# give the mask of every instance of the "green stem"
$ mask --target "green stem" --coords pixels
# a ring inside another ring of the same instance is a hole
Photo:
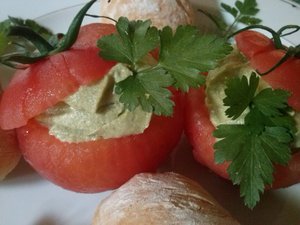
[[[278,34],[282,37],[298,32],[300,30],[300,26],[296,25],[287,25],[285,26],[284,26],[277,31]],[[293,30],[287,33],[283,34],[284,31],[288,29],[292,29]]]
[[[264,72],[255,71],[261,76],[265,75],[271,72],[281,65],[290,58],[293,54],[293,49],[289,48],[284,56],[273,66],[268,70]]]
[[[110,20],[116,23],[117,23],[117,20],[114,19],[110,17],[106,16],[100,16],[91,14],[87,14],[85,15],[93,18],[102,18]]]
[[[77,38],[81,25],[86,13],[89,9],[97,0],[92,0],[84,6],[78,13],[75,17],[70,26],[67,33],[66,34],[62,40],[58,48],[51,52],[50,54],[52,55],[56,53],[64,51],[70,48],[75,42]]]
[[[35,56],[27,56],[23,54],[17,53],[13,53],[11,54],[3,55],[1,58],[1,59],[0,63],[13,68],[18,69],[25,69],[27,66],[27,64],[31,64],[45,57],[46,55],[47,54]]]
[[[233,23],[227,28],[224,34],[225,38],[229,39],[231,36],[229,35],[231,31],[239,20],[240,19],[240,15],[238,15],[235,19]]]
[[[285,51],[285,47],[282,43],[280,38],[280,34],[279,34],[275,31],[272,29],[268,27],[263,25],[258,25],[259,24],[255,25],[250,25],[235,32],[228,36],[227,37],[228,39],[244,31],[254,29],[262,29],[267,31],[270,32],[274,40],[275,47],[278,49],[284,49]]]

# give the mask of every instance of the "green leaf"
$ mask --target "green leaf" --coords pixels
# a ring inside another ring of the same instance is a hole
[[[235,5],[238,10],[239,10],[240,14],[244,15],[248,15],[252,16],[256,15],[259,11],[256,0],[244,0],[244,2],[238,1],[236,1]]]
[[[37,33],[31,29],[25,26],[14,26],[10,28],[8,35],[11,36],[15,36],[22,37],[31,42],[36,48],[40,53],[40,54],[44,56],[48,54],[47,53],[54,49],[44,38]]]
[[[159,31],[155,27],[151,27],[150,21],[130,21],[125,18],[120,18],[117,24],[117,33],[105,36],[98,40],[98,47],[101,49],[100,54],[103,58],[127,64],[127,66],[131,71],[133,76],[117,84],[117,90],[120,95],[120,101],[124,103],[126,108],[133,109],[140,104],[145,111],[152,111],[158,115],[172,115],[173,102],[170,98],[172,93],[166,88],[171,86],[186,91],[191,87],[198,87],[205,83],[205,77],[200,74],[216,67],[219,60],[225,57],[232,49],[229,43],[222,39],[206,35],[201,35],[196,27],[188,25],[178,27],[174,33],[168,26]],[[150,52],[158,47],[159,53],[158,62],[153,63],[149,68],[142,71],[139,70],[140,63]]]
[[[244,145],[247,143],[249,135],[249,130],[243,125],[219,125],[215,131],[213,132],[213,136],[220,139],[214,144],[215,154],[215,162],[218,163],[222,163],[225,161],[229,161],[236,157],[238,153],[237,149],[239,149]]]
[[[281,127],[267,127],[261,137],[262,144],[268,156],[272,161],[272,162],[284,165],[290,160],[291,156],[291,151],[289,145],[293,140],[293,138],[290,133],[289,130]]]
[[[236,8],[232,7],[231,6],[224,3],[221,3],[221,7],[227,12],[231,14],[234,18],[237,17],[238,13],[238,10]]]
[[[231,78],[226,84],[224,103],[229,106],[226,116],[236,118],[248,107],[248,111],[244,117],[244,121],[237,124],[229,124],[219,125],[213,134],[218,139],[214,146],[216,163],[230,162],[227,173],[234,184],[240,185],[240,193],[245,203],[249,208],[253,208],[258,202],[261,194],[264,190],[265,185],[271,185],[273,181],[274,164],[286,165],[289,161],[292,153],[291,148],[291,144],[294,140],[296,130],[295,121],[289,114],[290,109],[287,103],[289,93],[282,90],[268,88],[261,90],[257,93],[259,79],[253,72],[248,81],[246,77],[238,78]]]
[[[52,37],[55,36],[51,30],[39,24],[33,20],[27,19],[25,20],[21,18],[11,17],[9,17],[9,21],[11,25],[18,26],[26,27],[38,34],[46,40],[50,40],[54,38]],[[57,44],[56,42],[55,44]],[[55,46],[54,44],[53,46]]]
[[[145,56],[149,52],[157,47],[159,42],[159,36],[157,28],[153,27],[150,27],[151,23],[150,20],[144,21],[129,21],[126,17],[121,17],[117,22],[116,26],[118,33],[107,36],[102,37],[98,42],[98,47],[101,49],[100,54],[105,59],[117,61],[122,63],[131,64],[135,64]]]
[[[229,175],[234,184],[240,185],[240,192],[242,197],[245,197],[244,201],[249,208],[253,208],[260,199],[259,195],[263,192],[264,186],[272,184],[273,180],[273,163],[286,164],[289,160],[291,156],[289,145],[292,139],[287,130],[279,127],[274,127],[268,128],[259,135],[252,133],[253,129],[249,128],[250,124],[246,125],[226,125],[218,126],[214,134],[217,137],[222,139],[217,141],[214,146],[215,150],[215,160],[217,163],[221,163],[225,161],[230,161],[231,163],[228,169]]]
[[[207,35],[201,35],[196,27],[186,25],[188,26],[179,26],[174,35],[170,27],[166,27],[160,32],[161,44],[161,48],[159,58],[159,65],[171,74],[175,80],[174,86],[184,91],[187,91],[189,87],[198,87],[204,83],[205,79],[200,73],[210,70],[216,67],[219,60],[229,53],[232,49],[231,46],[222,39]]]
[[[75,16],[70,25],[67,32],[63,37],[56,47],[54,51],[53,51],[48,54],[56,54],[56,53],[64,51],[68,49],[74,44],[77,39],[81,26],[83,20],[87,12],[90,8],[97,0],[89,0],[80,10]]]
[[[274,90],[270,88],[266,88],[256,95],[253,101],[256,107],[263,113],[267,116],[277,116],[282,115],[282,111],[288,107],[287,100],[290,95],[288,91],[278,89]]]
[[[248,16],[243,16],[237,20],[241,23],[248,25],[253,25],[258,24],[262,22],[262,20],[254,17]]]
[[[153,112],[158,115],[172,115],[174,103],[170,98],[172,94],[166,87],[170,86],[174,82],[171,76],[167,74],[164,70],[160,69],[154,69],[142,71],[135,75],[136,76],[131,76],[122,81],[117,83],[115,88],[116,93],[120,95],[120,100],[125,106],[127,108],[132,111],[139,105],[141,105],[143,110],[149,112]]]
[[[246,76],[242,76],[241,78],[235,77],[232,78],[227,81],[227,87],[225,91],[226,96],[223,101],[225,106],[229,107],[225,112],[228,117],[233,119],[233,120],[238,118],[245,110],[248,107],[252,100],[255,94],[255,92],[258,86],[259,80],[259,78],[254,74],[256,73],[252,73],[250,77],[249,82],[249,84]]]

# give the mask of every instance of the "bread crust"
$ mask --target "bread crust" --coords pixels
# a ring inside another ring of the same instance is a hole
[[[176,173],[166,173],[156,174],[144,173],[137,175],[124,185],[115,191],[100,203],[94,216],[93,225],[133,225],[137,224],[142,225],[214,225],[235,225],[239,224],[236,220],[231,217],[228,212],[223,209],[199,184],[192,180]]]
[[[151,19],[153,25],[159,28],[161,28],[168,25],[174,29],[179,25],[194,24],[195,20],[195,13],[190,4],[189,0],[111,0],[110,2],[106,1],[101,1],[100,6],[100,15],[109,17],[116,20],[123,15],[131,20],[142,20]],[[113,21],[106,19],[102,19],[101,22],[105,22],[108,23]]]

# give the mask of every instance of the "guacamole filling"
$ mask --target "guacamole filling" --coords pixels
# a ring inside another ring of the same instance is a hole
[[[124,79],[130,75],[131,71],[123,64],[116,64],[101,80],[89,85],[80,87],[78,91],[37,117],[37,121],[49,128],[49,133],[62,141],[69,142],[77,142],[92,141],[101,138],[117,138],[130,135],[134,135],[142,133],[149,125],[152,114],[144,111],[139,107],[132,111],[125,109],[122,103],[119,102],[119,96],[114,93],[114,87],[115,83]]]
[[[255,72],[250,66],[247,60],[235,49],[229,56],[222,61],[220,66],[216,69],[209,72],[206,83],[206,97],[205,101],[210,113],[210,119],[213,125],[216,127],[221,124],[243,124],[245,116],[248,112],[246,111],[238,118],[234,120],[226,116],[225,112],[227,108],[223,103],[223,99],[226,97],[225,93],[226,83],[226,79],[235,76],[241,76],[245,75],[249,78],[252,72]],[[300,112],[292,112],[292,114],[295,119],[296,123],[297,131],[293,145],[298,148],[300,147]],[[258,89],[257,91],[270,87],[263,79],[260,79]]]

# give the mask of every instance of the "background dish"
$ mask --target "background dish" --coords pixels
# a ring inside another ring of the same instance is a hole
[[[22,161],[14,171],[9,175],[5,181],[0,183],[0,225],[79,225],[90,224],[95,209],[100,200],[109,194],[110,191],[96,194],[81,194],[65,190],[43,179],[23,161]],[[198,181],[206,189],[227,209],[244,225],[259,225],[263,224],[274,225],[295,225],[300,223],[300,184],[288,188],[265,193],[260,204],[252,211],[243,206],[243,202],[240,198],[238,189],[232,186],[232,184],[218,177],[205,168],[195,163],[192,157],[188,143],[183,139],[177,149],[160,171],[171,170],[181,173]],[[65,32],[72,18],[83,5],[77,5],[72,7],[56,11],[37,18],[37,21],[57,32]],[[200,7],[215,13],[219,12],[216,1],[202,1],[192,0],[195,8]],[[206,18],[199,15],[198,22],[205,26],[204,30],[210,28],[210,24]],[[96,3],[89,12],[91,14],[98,14],[99,3]],[[88,23],[96,20],[91,18],[86,18],[84,22]],[[227,1],[230,4],[235,1]],[[271,1],[265,0],[266,4]]]

